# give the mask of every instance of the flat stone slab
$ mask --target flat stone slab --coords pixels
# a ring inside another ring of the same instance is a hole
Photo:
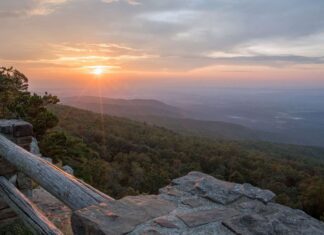
[[[190,206],[192,208],[196,208],[205,206],[208,204],[204,201],[206,201],[206,199],[199,197],[197,198],[187,198],[182,200],[182,204]]]
[[[228,229],[220,223],[216,222],[218,223],[210,223],[205,225],[187,229],[183,232],[182,232],[178,234],[185,235],[237,235]]]
[[[176,205],[172,202],[166,200],[156,195],[141,195],[137,196],[131,196],[125,197],[118,201],[123,202],[124,202],[128,204],[136,206],[141,210],[145,212],[149,217],[154,218],[159,217],[168,213],[176,208]]]
[[[240,214],[239,213],[239,212],[233,209],[229,208],[222,208],[224,209],[217,208],[213,208],[213,209],[198,211],[193,211],[186,213],[178,213],[177,216],[189,227],[194,227],[206,224],[213,222],[220,222],[227,219]]]
[[[260,210],[259,206],[254,207],[254,209],[258,209],[254,212],[250,210],[249,213],[242,213],[238,216],[235,216],[224,221],[223,220],[223,224],[232,231],[238,234],[244,234],[251,235],[258,234],[262,235],[271,234],[287,234],[296,235],[294,234],[324,235],[324,223],[316,220],[300,210],[296,210],[274,203],[270,203],[266,206],[265,206]],[[249,205],[249,209],[253,208],[251,206],[252,204]]]
[[[177,228],[167,228],[154,225],[156,224],[151,224],[151,223],[139,226],[139,227],[130,233],[128,234],[131,235],[156,234],[165,235],[235,235],[235,233],[230,230],[223,225],[219,222],[215,222],[199,226],[193,227],[192,228],[187,226],[182,222],[182,225],[179,225],[179,223],[176,223],[180,226]]]
[[[265,203],[272,201],[275,196],[275,194],[269,190],[263,190],[253,186],[249,184],[239,184],[223,181],[215,178],[206,174],[198,172],[191,172],[187,175],[179,178],[172,181],[172,185],[179,190],[187,192],[201,196],[209,199],[215,202],[220,204],[225,205],[229,204],[237,200],[243,196],[259,200]]]
[[[215,202],[225,205],[235,201],[236,200],[238,199],[243,195],[239,192],[234,190],[236,185],[235,184],[219,180],[209,176],[198,180],[195,184],[195,188],[205,197]]]
[[[265,203],[267,203],[273,200],[276,195],[271,191],[269,190],[263,190],[259,188],[255,187],[250,184],[244,183],[246,184],[238,185],[240,184],[236,184],[233,190],[235,192],[253,199],[257,199]]]
[[[177,208],[172,202],[164,200],[154,195],[149,196],[126,197],[118,201],[113,201],[108,204],[101,203],[103,204],[88,207],[74,212],[72,216],[73,231],[77,234],[104,234],[108,235],[113,234],[113,235],[129,233],[138,225],[153,218],[162,216]],[[87,231],[92,231],[92,233],[87,233]]]

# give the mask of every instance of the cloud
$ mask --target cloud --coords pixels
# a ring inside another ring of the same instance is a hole
[[[139,15],[139,18],[150,21],[154,22],[171,23],[187,23],[198,18],[200,16],[199,12],[190,10],[178,10],[176,11],[172,11],[156,12]]]
[[[140,63],[140,61],[153,60],[159,57],[157,55],[149,54],[139,49],[128,47],[124,45],[100,43],[99,44],[93,43],[88,44],[86,43],[77,43],[75,44],[65,43],[59,44],[44,44],[42,48],[46,48],[41,55],[39,50],[36,57],[32,57],[33,53],[33,50],[25,51],[18,51],[18,54],[13,54],[8,52],[0,54],[0,61],[5,61],[16,64],[28,64],[29,66],[43,68],[47,66],[50,68],[55,67],[84,71],[88,69],[100,66],[100,67],[109,68],[109,71],[116,71],[122,69],[130,64]]]
[[[131,5],[140,5],[142,4],[138,1],[134,0],[123,0],[125,2]],[[102,2],[106,3],[110,4],[109,3],[119,2],[123,1],[121,0],[101,0]]]
[[[0,2],[0,17],[6,26],[2,28],[2,36],[0,40],[0,57],[9,60],[30,60],[35,61],[40,59],[53,63],[62,63],[67,61],[80,60],[92,63],[97,60],[103,63],[112,63],[125,69],[130,68],[138,68],[150,70],[178,70],[185,71],[207,66],[225,64],[252,66],[256,65],[271,66],[299,64],[311,64],[318,65],[323,63],[324,49],[324,0],[318,0],[277,0],[248,0],[244,1],[232,0],[140,0],[135,1],[125,0],[8,0]]]
[[[5,1],[7,0],[0,2],[0,18],[8,18],[38,16],[48,15],[54,12],[59,6],[64,4],[71,0],[20,0],[22,1],[17,0]]]
[[[54,12],[59,6],[68,2],[68,0],[35,0],[33,1],[37,2],[36,6],[27,13],[30,16],[34,16],[41,15],[39,16],[48,15]]]

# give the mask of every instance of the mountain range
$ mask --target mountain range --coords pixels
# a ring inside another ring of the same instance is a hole
[[[164,127],[183,134],[220,139],[243,140],[269,141],[273,142],[290,143],[294,143],[276,133],[254,129],[241,125],[233,123],[221,121],[214,121],[198,120],[190,117],[190,110],[187,110],[166,104],[160,101],[151,99],[117,99],[89,96],[85,96],[83,97],[66,97],[61,99],[63,104],[103,114],[107,114],[113,116],[123,117],[153,125]]]

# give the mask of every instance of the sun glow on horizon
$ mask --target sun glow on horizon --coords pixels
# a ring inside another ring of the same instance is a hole
[[[101,65],[95,65],[91,66],[85,66],[81,67],[81,71],[82,69],[86,74],[90,74],[94,75],[99,78],[100,76],[110,73],[108,74],[115,72],[114,70],[117,70],[121,67],[117,66]]]
[[[103,74],[105,72],[105,68],[102,66],[94,66],[92,72],[93,74],[98,75],[98,76]]]

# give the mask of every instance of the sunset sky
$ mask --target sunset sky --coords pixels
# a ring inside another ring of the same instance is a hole
[[[106,88],[115,90],[140,86],[181,86],[185,84],[197,85],[234,86],[245,86],[324,87],[324,0],[133,0],[0,0],[1,35],[0,40],[0,65],[16,67],[27,75],[34,89],[81,89],[86,83],[94,83],[93,79],[101,79]]]

